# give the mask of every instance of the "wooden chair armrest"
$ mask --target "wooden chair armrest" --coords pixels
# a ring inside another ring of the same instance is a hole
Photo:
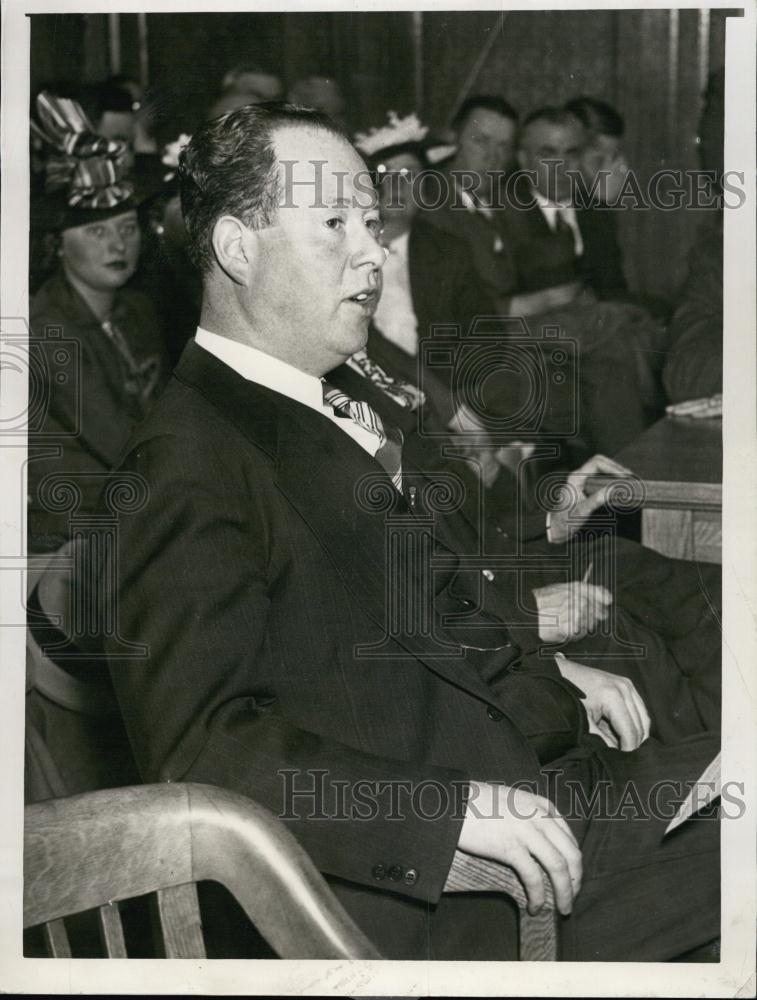
[[[557,957],[557,939],[556,914],[552,884],[544,873],[545,895],[546,903],[539,913],[532,915],[527,911],[527,898],[522,882],[512,869],[499,863],[456,850],[444,889],[444,893],[473,892],[501,892],[510,896],[517,905],[519,912],[519,958],[525,961],[554,961]]]

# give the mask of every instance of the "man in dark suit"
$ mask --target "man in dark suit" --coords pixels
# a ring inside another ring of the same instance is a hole
[[[586,206],[578,196],[576,186],[588,137],[582,123],[567,110],[544,108],[529,114],[521,127],[518,146],[518,161],[521,172],[508,193],[504,211],[500,217],[505,229],[505,240],[513,257],[517,273],[515,292],[523,294],[560,286],[574,281],[582,283],[600,298],[611,298],[627,289],[622,272],[620,251],[614,230],[602,224],[608,213],[591,212],[591,201]]]
[[[467,241],[478,276],[499,313],[527,318],[533,336],[538,337],[542,328],[561,328],[580,350],[580,432],[572,441],[575,461],[584,459],[596,451],[612,455],[646,428],[656,397],[647,358],[658,334],[657,326],[642,309],[625,304],[597,302],[594,292],[600,285],[617,283],[617,276],[599,274],[615,256],[602,242],[602,223],[568,204],[572,192],[569,171],[577,171],[584,130],[577,120],[564,112],[550,108],[529,117],[520,132],[518,155],[523,172],[507,172],[504,159],[497,170],[468,158],[452,160],[443,189],[447,197],[432,199],[433,184],[426,182],[423,217],[438,228]],[[485,106],[486,115],[498,116],[503,128],[512,124],[504,109],[495,112],[495,104]],[[463,125],[478,120],[478,104],[471,99]]]
[[[321,379],[365,345],[384,258],[375,199],[363,184],[363,163],[337,128],[319,114],[276,104],[241,108],[199,129],[182,157],[182,201],[193,253],[205,276],[201,326],[154,413],[135,435],[125,467],[144,476],[150,490],[147,505],[122,519],[117,579],[121,636],[145,644],[145,658],[112,661],[112,675],[138,762],[146,780],[206,780],[251,795],[285,819],[359,923],[389,958],[512,957],[512,911],[496,897],[442,895],[455,848],[510,864],[520,873],[534,908],[543,900],[542,865],[553,884],[563,923],[563,957],[666,959],[718,935],[717,824],[691,821],[674,837],[663,839],[666,815],[713,754],[718,741],[706,735],[666,748],[649,739],[647,711],[632,684],[566,658],[540,657],[536,632],[518,608],[515,574],[458,555],[464,524],[431,515],[454,504],[455,482],[428,477],[405,463],[396,430]],[[630,781],[641,800],[661,806],[637,823],[618,813]],[[576,793],[603,792],[612,820],[604,824],[576,803]],[[393,537],[407,557],[392,562]]]

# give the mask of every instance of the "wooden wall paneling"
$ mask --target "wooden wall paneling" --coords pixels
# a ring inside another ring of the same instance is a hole
[[[428,13],[424,18],[423,44],[426,57],[424,76],[424,87],[426,95],[425,110],[426,119],[437,129],[445,125],[462,86],[492,30],[501,31],[502,14],[492,11],[472,11],[464,13],[452,11]],[[513,12],[505,12],[504,20],[506,25]],[[481,90],[478,79],[474,85],[474,90]],[[501,43],[495,40],[494,49]]]
[[[626,144],[629,158],[645,190],[656,170],[671,169],[686,172],[700,169],[696,137],[701,105],[702,79],[723,61],[722,44],[726,11],[675,10],[617,13],[617,78],[618,106],[626,116]],[[632,286],[648,293],[672,297],[685,277],[689,252],[700,227],[708,222],[705,211],[692,210],[687,197],[686,202],[674,210],[627,211],[619,215],[627,272]]]
[[[701,77],[705,63],[709,63],[708,53],[702,51],[701,44],[704,38],[699,10],[682,10],[679,19],[680,34],[679,57],[676,68],[677,78],[676,98],[672,121],[669,128],[671,140],[679,158],[681,169],[692,175],[700,169],[697,140],[698,126],[702,103]],[[673,287],[677,289],[686,277],[690,249],[696,239],[699,228],[708,221],[706,217],[710,210],[696,209],[687,195],[689,207],[675,213],[675,226],[673,236],[675,243],[671,259],[671,279]]]
[[[481,76],[483,88],[503,92],[523,114],[545,105],[559,105],[569,98],[585,93],[608,98],[614,72],[611,57],[612,22],[611,11],[543,11],[542,12],[512,11],[503,25],[503,44],[495,47]]]
[[[225,13],[195,14],[149,14],[147,20],[149,60],[152,85],[158,93],[161,104],[160,141],[174,139],[181,131],[190,132],[204,116],[209,106],[218,94],[223,74],[234,65],[245,62],[256,63],[273,72],[283,73],[283,35],[282,16],[276,13],[262,14],[233,14]]]
[[[558,104],[580,93],[589,93],[612,100],[614,84],[614,44],[613,13],[608,11],[506,11],[503,16],[489,12],[429,13],[424,19],[424,46],[427,52],[426,79],[428,115],[437,126],[444,123],[472,67],[494,31],[497,35],[469,91],[504,95],[524,113],[544,104]]]
[[[332,13],[309,13],[287,14],[282,16],[283,39],[282,54],[279,64],[279,71],[285,79],[286,83],[290,84],[303,77],[312,75],[337,76],[334,55]]]
[[[121,49],[122,55],[120,72],[134,79],[139,80],[139,34],[136,14],[119,14],[121,41]]]
[[[38,14],[30,16],[31,54],[31,70],[30,79],[32,95],[44,85],[57,80],[67,80],[80,81],[84,58],[84,45],[87,17],[82,15],[59,15]]]
[[[81,65],[82,81],[90,83],[99,81],[107,77],[110,73],[110,66],[108,46],[108,33],[107,16],[102,14],[84,14],[83,18],[84,22],[83,57]]]
[[[617,13],[617,92],[625,96],[622,106],[626,121],[626,148],[629,161],[644,193],[656,171],[677,166],[668,130],[670,119],[670,85],[669,62],[672,41],[675,49],[675,22],[672,36],[669,11],[648,10]],[[663,296],[669,295],[671,290],[667,270],[671,240],[671,214],[643,208],[619,212],[620,229],[627,276],[632,287]]]
[[[345,12],[332,14],[333,55],[349,104],[348,119],[351,130],[362,130],[384,122],[387,111],[394,110],[403,115],[415,110],[414,91],[415,86],[412,29],[412,14],[395,12],[372,12],[355,14]]]

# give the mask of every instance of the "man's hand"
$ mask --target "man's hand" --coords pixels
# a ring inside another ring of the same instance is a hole
[[[555,656],[560,673],[587,695],[583,703],[589,720],[589,730],[601,737],[608,746],[625,751],[634,750],[649,737],[651,721],[645,705],[630,679],[613,675],[599,669],[589,667],[568,659],[558,651]]]
[[[666,406],[666,413],[670,416],[702,419],[722,417],[722,394],[718,393],[710,397],[703,397]]]
[[[458,844],[460,849],[470,854],[490,859],[512,867],[519,876],[526,890],[529,912],[533,914],[542,908],[545,898],[542,868],[552,882],[557,908],[561,914],[570,914],[574,899],[581,887],[582,871],[581,853],[576,840],[567,823],[549,800],[524,789],[472,781],[470,794]]]
[[[605,587],[579,581],[574,581],[567,583],[552,584],[533,591],[539,614],[538,624],[539,636],[542,641],[548,643],[559,643],[574,639],[581,639],[594,630],[597,622],[606,620],[613,599],[611,594]]]
[[[585,494],[584,487],[587,479],[600,473],[619,478],[624,478],[634,475],[631,471],[613,460],[599,454],[592,457],[578,469],[568,475],[564,490],[572,501],[564,510],[550,512],[548,536],[550,542],[557,543],[566,541],[575,533],[594,511],[606,503],[609,492],[613,485],[612,481],[589,495]]]

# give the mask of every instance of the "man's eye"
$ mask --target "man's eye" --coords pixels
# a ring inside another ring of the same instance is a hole
[[[87,230],[90,235],[96,238],[102,237],[104,230],[104,226],[94,226]]]
[[[131,223],[121,228],[121,236],[131,236],[135,234],[137,230],[136,224]]]
[[[343,224],[344,220],[338,217],[333,217],[326,220],[326,226],[331,229],[335,230],[340,228]]]
[[[381,235],[383,231],[383,226],[381,220],[377,218],[365,220],[365,224],[374,237],[377,237]]]

